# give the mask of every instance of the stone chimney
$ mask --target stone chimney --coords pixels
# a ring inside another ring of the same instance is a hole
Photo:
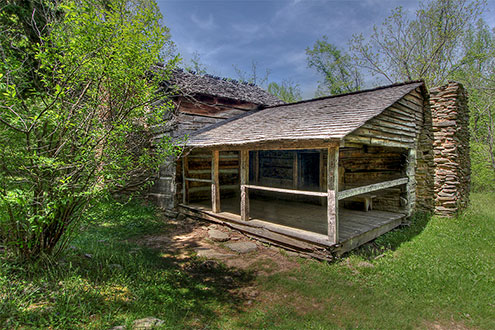
[[[462,85],[456,82],[449,82],[447,85],[430,89],[430,105],[432,117],[434,169],[434,213],[443,216],[452,216],[467,206],[469,202],[470,184],[470,175],[469,130],[469,112],[466,92]]]

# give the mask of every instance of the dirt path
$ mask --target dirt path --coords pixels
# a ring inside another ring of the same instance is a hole
[[[279,272],[287,271],[299,266],[298,258],[274,246],[270,246],[249,238],[238,232],[222,226],[188,218],[180,220],[170,219],[166,220],[167,229],[162,233],[142,237],[135,241],[141,245],[163,252],[165,256],[176,258],[178,262],[186,262],[194,256],[222,263],[229,267],[251,272],[255,275],[269,275]],[[243,250],[244,246],[249,251],[237,252],[228,247],[232,245]],[[216,241],[217,236],[223,236],[224,242]]]

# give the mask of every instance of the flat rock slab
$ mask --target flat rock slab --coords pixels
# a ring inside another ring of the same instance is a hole
[[[257,245],[255,243],[251,242],[233,242],[231,243],[225,244],[228,248],[238,253],[245,254],[243,253],[248,253],[256,250],[257,249]]]
[[[228,234],[219,230],[215,229],[209,229],[208,232],[209,238],[214,241],[220,242],[224,242],[229,240],[230,238]]]
[[[135,330],[140,330],[155,329],[165,323],[164,321],[157,318],[151,317],[141,319],[133,321],[132,329]]]
[[[209,259],[223,259],[233,257],[236,255],[232,254],[222,253],[213,249],[207,248],[196,248],[195,250],[196,252],[198,257],[203,257]]]

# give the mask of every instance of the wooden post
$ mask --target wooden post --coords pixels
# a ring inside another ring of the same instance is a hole
[[[259,161],[260,163],[259,156],[259,151],[255,151],[254,153],[254,157],[255,157],[253,161],[254,165],[254,182],[257,184],[259,184]]]
[[[296,189],[298,188],[298,171],[298,155],[297,151],[293,151],[293,188]]]
[[[182,185],[183,183],[182,190],[183,194],[182,195],[182,202],[184,205],[187,204],[189,198],[188,197],[188,181],[186,180],[186,176],[188,173],[188,161],[187,156],[184,156],[182,159]]]
[[[249,150],[242,150],[240,156],[241,154],[240,161],[240,174],[241,196],[240,206],[241,216],[241,221],[249,221],[249,197],[248,188],[244,185],[247,185],[249,180]]]
[[[328,233],[329,241],[334,244],[337,244],[339,240],[338,197],[337,195],[338,191],[338,173],[339,151],[339,147],[328,147],[327,170],[327,191],[328,195],[327,200],[327,209],[328,229]]]
[[[416,158],[416,150],[412,148],[408,150],[406,174],[408,179],[408,182],[406,186],[407,202],[405,209],[407,216],[411,216],[413,211],[416,200],[416,182],[415,178]]]
[[[211,190],[212,208],[212,212],[216,213],[220,213],[220,195],[219,172],[219,151],[217,150],[212,151],[211,174]]]
[[[325,191],[326,189],[326,179],[324,161],[324,153],[322,148],[320,151],[319,149],[319,190],[321,191]],[[321,198],[320,199],[320,203],[322,206],[325,205],[325,198],[323,197]]]

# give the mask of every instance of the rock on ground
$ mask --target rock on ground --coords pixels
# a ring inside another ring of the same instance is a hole
[[[203,257],[209,259],[223,259],[235,256],[234,254],[228,254],[219,252],[213,249],[200,247],[195,249],[198,257]]]
[[[210,229],[208,232],[209,238],[213,240],[213,241],[222,242],[228,241],[229,239],[230,238],[228,234],[219,230],[215,229]]]
[[[143,319],[135,320],[133,323],[132,329],[137,330],[141,330],[154,329],[164,324],[164,321],[157,318],[152,317],[148,317]]]
[[[230,249],[234,251],[242,254],[244,253],[248,253],[256,250],[257,249],[257,245],[255,243],[249,242],[232,242],[234,243],[229,243],[225,245]]]

